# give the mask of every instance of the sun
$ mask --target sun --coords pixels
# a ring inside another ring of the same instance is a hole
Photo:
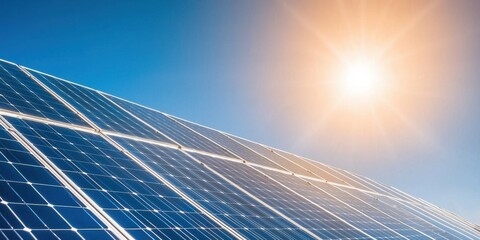
[[[370,100],[380,93],[381,89],[382,81],[382,70],[380,65],[376,62],[371,60],[365,59],[360,58],[348,63],[342,68],[341,72],[340,85],[340,89],[345,97],[355,100]]]

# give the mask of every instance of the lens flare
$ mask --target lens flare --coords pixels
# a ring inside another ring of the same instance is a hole
[[[381,89],[380,87],[381,83],[381,70],[379,65],[372,61],[364,60],[357,60],[347,65],[343,71],[343,75],[340,80],[341,82],[341,87],[346,97],[357,99],[361,98],[363,99],[370,98],[376,95]]]

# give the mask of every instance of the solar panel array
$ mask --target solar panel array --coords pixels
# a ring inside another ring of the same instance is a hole
[[[477,226],[443,209],[367,178],[290,153],[206,127],[43,73],[2,60],[0,66],[0,239],[480,239],[480,233]]]

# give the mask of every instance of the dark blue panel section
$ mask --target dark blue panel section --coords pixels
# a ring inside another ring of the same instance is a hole
[[[138,239],[157,239],[169,236],[173,239],[201,239],[205,238],[214,239],[227,239],[232,237],[218,225],[196,209],[185,200],[132,160],[98,135],[39,123],[10,118],[8,120],[26,137],[30,140],[71,179],[110,216],[133,236]]]
[[[369,239],[369,237],[348,225],[334,216],[277,183],[245,164],[218,159],[214,159],[198,154],[194,154],[194,157],[200,160],[247,191],[252,194],[317,235],[323,239]]]
[[[111,131],[139,137],[152,139],[171,143],[171,141],[159,134],[154,130],[121,109],[96,91],[88,88],[33,71],[29,72],[54,91],[73,106],[90,120],[103,130],[107,130]]]
[[[0,239],[52,239],[66,237],[70,239],[114,239],[112,234],[100,220],[96,217],[78,200],[32,155],[25,149],[4,130],[0,128]]]
[[[58,121],[80,125],[86,125],[86,123],[78,116],[53,96],[15,65],[0,61],[0,109],[36,116]]]
[[[210,212],[249,239],[311,239],[311,236],[285,219],[238,189],[177,149],[172,149],[147,143],[121,138],[114,138],[117,143],[119,143],[130,152],[135,155],[158,173],[162,175]]]
[[[132,103],[110,96],[106,96],[128,111],[149,124],[181,145],[187,147],[211,153],[232,157],[235,157],[218,145],[185,127],[160,112],[143,107],[139,105]]]
[[[179,122],[208,138],[213,141],[222,146],[239,157],[249,162],[259,164],[261,165],[279,169],[283,169],[283,168],[271,161],[240,144],[229,137],[220,132],[216,130],[204,127],[181,119],[174,118]]]

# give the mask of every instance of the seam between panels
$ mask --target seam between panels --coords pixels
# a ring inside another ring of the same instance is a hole
[[[161,176],[146,165],[127,150],[122,147],[102,131],[102,129],[89,119],[72,105],[51,89],[33,76],[28,71],[17,65],[23,71],[42,87],[54,96],[54,97],[65,105],[76,114],[83,120],[87,122],[95,131],[99,135],[113,146],[122,152],[131,159],[137,164],[143,168],[167,186],[173,191],[180,195],[181,197],[208,217],[213,221],[232,235],[238,239],[245,239],[242,235],[237,232],[217,218],[212,214],[202,207],[192,199],[185,194],[175,186]],[[128,235],[128,239],[133,239],[122,227],[115,222],[118,227]],[[112,219],[113,223],[115,221]]]
[[[232,181],[203,162],[199,160],[187,152],[184,152],[187,156],[203,166],[211,172],[227,182],[245,194],[261,204],[274,212],[302,230],[311,236],[317,239],[321,239],[315,234],[303,226],[287,216],[282,213],[273,207],[263,201],[243,188]]]
[[[272,181],[278,184],[284,188],[290,191],[296,195],[297,195],[310,203],[316,206],[327,213],[356,230],[369,237],[373,239],[377,239],[376,238],[356,227],[347,221],[328,210],[299,193],[292,189],[286,186],[278,181],[267,174],[253,167],[249,166],[252,169],[263,175]]]
[[[0,114],[0,123],[6,130],[10,132],[13,137],[24,147],[47,169],[79,200],[108,227],[108,229],[120,239],[135,239],[127,232],[115,221],[99,206],[85,193],[66,175],[47,157],[32,143],[25,137],[2,116]]]

